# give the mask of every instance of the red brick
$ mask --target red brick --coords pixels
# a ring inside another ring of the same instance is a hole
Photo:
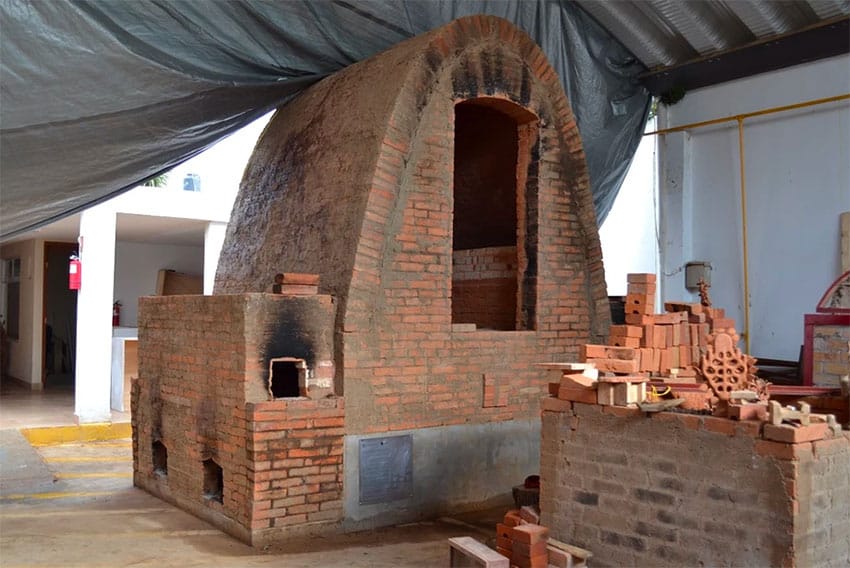
[[[610,332],[611,337],[624,337],[639,338],[643,335],[643,331],[640,326],[620,325],[611,325]]]
[[[504,525],[511,527],[519,526],[522,522],[520,510],[509,510],[505,515],[503,521]]]
[[[547,552],[547,543],[546,539],[542,539],[530,544],[514,540],[512,549],[515,556],[533,557],[542,555]]]
[[[533,525],[529,524],[515,527],[512,530],[512,539],[516,543],[518,542],[528,544],[532,544],[542,540],[546,540],[549,533],[549,528],[539,525]]]
[[[767,423],[764,427],[763,434],[765,439],[794,444],[819,440],[823,439],[830,431],[827,423],[812,423],[808,426],[800,426],[798,427],[784,424],[780,425],[775,425]]]
[[[656,275],[651,273],[631,273],[627,275],[627,284],[638,283],[656,283]]]
[[[735,436],[737,423],[734,421],[726,418],[707,416],[703,418],[703,427],[705,431],[723,434],[730,436]]]
[[[612,336],[610,339],[610,343],[615,346],[631,348],[639,348],[641,344],[641,339],[634,337],[616,337]]]
[[[581,402],[589,404],[596,404],[597,400],[597,393],[596,389],[586,389],[568,388],[562,386],[559,390],[558,400],[567,401]]]
[[[757,440],[755,446],[755,450],[758,455],[766,456],[788,461],[807,459],[811,458],[813,449],[811,442],[807,442],[798,444],[790,444],[766,440]]]
[[[542,411],[561,412],[572,412],[572,404],[567,400],[556,398],[547,397],[542,399]]]

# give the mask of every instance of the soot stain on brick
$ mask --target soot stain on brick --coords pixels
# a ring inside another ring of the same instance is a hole
[[[427,68],[431,71],[432,74],[436,74],[443,62],[443,57],[437,48],[432,47],[427,50],[425,56],[425,60]]]
[[[576,491],[575,496],[575,501],[584,505],[597,506],[598,504],[599,498],[598,494],[594,493],[587,492],[581,491]]]
[[[469,57],[465,57],[453,71],[452,76],[452,88],[455,95],[461,98],[476,98],[478,95],[478,82],[475,75],[473,65]]]
[[[675,504],[675,499],[673,496],[663,493],[646,489],[639,488],[635,490],[635,496],[642,501],[655,503],[669,506]]]
[[[278,357],[290,357],[304,359],[308,367],[314,368],[316,363],[316,356],[314,343],[311,336],[313,331],[310,320],[303,307],[295,305],[295,302],[287,302],[289,309],[281,310],[276,320],[268,325],[273,325],[273,329],[267,331],[264,335],[268,338],[263,347],[264,365],[268,366],[270,359]]]
[[[483,85],[484,92],[488,95],[492,95],[499,91],[506,90],[504,84],[504,59],[501,50],[483,53],[481,57],[481,62]]]
[[[531,75],[527,66],[523,64],[521,73],[520,96],[520,103],[524,106],[528,106],[531,99]]]
[[[637,523],[635,531],[641,535],[656,538],[670,542],[676,542],[677,538],[676,532],[672,529],[650,525],[641,521]]]
[[[717,486],[711,486],[707,492],[708,497],[715,500],[732,500],[729,491],[725,489],[721,488]]]
[[[642,539],[635,537],[603,530],[601,533],[603,542],[617,546],[629,548],[639,552],[644,552],[646,549],[646,544]]]

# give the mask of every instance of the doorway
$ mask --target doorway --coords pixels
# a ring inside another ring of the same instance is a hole
[[[68,275],[69,265],[69,257],[77,251],[77,243],[46,242],[44,252],[43,319],[43,356],[42,381],[45,389],[73,389],[75,380],[76,329],[77,323],[77,292],[69,289]]]

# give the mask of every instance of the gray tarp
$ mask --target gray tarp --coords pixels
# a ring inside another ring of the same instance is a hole
[[[599,219],[603,219],[610,207],[638,143],[648,108],[649,96],[635,81],[643,66],[575,4],[563,0],[343,1],[108,0],[104,1],[0,0],[0,238],[6,238],[78,211],[121,192],[188,159],[330,73],[461,16],[481,13],[505,17],[530,34],[543,48],[565,85],[584,141]]]

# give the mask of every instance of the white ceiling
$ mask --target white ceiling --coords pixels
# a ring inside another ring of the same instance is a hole
[[[117,213],[116,233],[118,241],[168,245],[193,246],[203,246],[207,221]],[[36,230],[20,235],[9,243],[32,239],[41,239],[46,241],[75,242],[79,234],[80,215],[76,214]]]

